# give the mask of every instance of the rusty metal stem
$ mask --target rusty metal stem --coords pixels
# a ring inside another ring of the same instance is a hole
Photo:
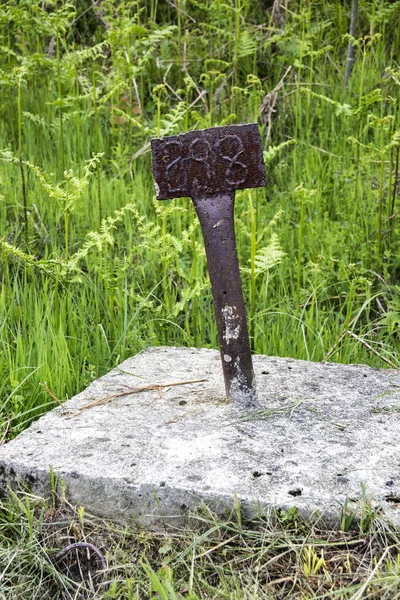
[[[255,380],[252,362],[237,253],[234,226],[234,209],[235,191],[193,197],[193,201],[200,223],[203,235],[212,290],[225,385],[228,398],[240,405],[249,406],[256,404]]]

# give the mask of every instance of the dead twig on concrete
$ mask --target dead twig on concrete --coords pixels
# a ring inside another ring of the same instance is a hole
[[[164,384],[155,384],[134,388],[130,388],[123,392],[113,394],[95,401],[84,406],[77,411],[73,416],[78,416],[84,411],[93,407],[100,405],[109,401],[115,398],[120,397],[127,395],[138,393],[145,391],[159,390],[165,388],[191,384],[196,383],[208,381],[205,379],[199,379],[197,380],[192,380],[180,382],[176,382]]]

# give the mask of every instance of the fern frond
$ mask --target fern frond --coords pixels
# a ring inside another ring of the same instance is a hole
[[[0,85],[9,86],[13,86],[15,82],[11,74],[4,71],[5,70],[0,69]]]
[[[48,127],[48,125],[44,117],[39,116],[34,114],[27,111],[22,111],[23,116],[29,120],[36,125],[38,125],[44,128]]]
[[[59,262],[53,259],[49,260],[39,260],[34,255],[26,253],[16,246],[8,242],[4,239],[0,239],[0,255],[5,259],[12,257],[27,266],[35,268],[49,276],[56,276],[56,269],[58,268]]]
[[[99,58],[104,56],[106,50],[109,46],[108,41],[103,41],[91,47],[85,47],[84,49],[76,51],[66,53],[63,58],[63,63],[67,65],[76,67],[81,65],[87,61],[94,61]]]
[[[361,97],[360,106],[355,112],[355,114],[359,114],[363,112],[371,105],[378,102],[382,102],[384,99],[381,88],[376,88],[371,92]]]
[[[163,40],[170,38],[175,34],[178,28],[174,25],[173,25],[162,28],[154,30],[156,31],[151,32],[147,39],[143,40],[143,44],[147,49],[147,50],[151,49],[155,49]]]
[[[0,160],[5,160],[3,161],[13,163],[15,164],[19,164],[19,160],[15,155],[9,148],[4,148],[6,149],[0,150]]]
[[[175,132],[179,127],[183,120],[185,116],[186,110],[186,106],[184,102],[179,102],[175,108],[174,108],[166,115],[161,119],[161,123],[162,127],[160,133],[161,137],[168,135]]]
[[[245,30],[240,35],[238,51],[238,57],[243,58],[247,56],[254,55],[256,51],[256,44],[254,40],[249,31]]]
[[[283,250],[280,244],[279,238],[277,234],[273,233],[271,236],[269,244],[265,247],[258,251],[255,257],[255,272],[256,276],[260,274],[270,270],[277,265],[282,262],[287,254]]]
[[[91,231],[86,236],[86,241],[78,251],[70,257],[69,264],[69,268],[77,268],[79,262],[83,260],[88,255],[91,250],[96,249],[100,252],[102,251],[104,247],[111,246],[114,244],[114,237],[112,232],[116,229],[116,225],[125,218],[126,213],[130,212],[137,216],[137,211],[135,206],[133,203],[129,203],[120,209],[114,212],[114,214],[103,220],[99,231]]]
[[[195,285],[189,285],[184,288],[181,293],[181,297],[180,301],[176,303],[172,311],[172,315],[176,317],[179,313],[183,311],[187,311],[189,303],[195,298],[199,298],[204,291],[209,288],[209,284],[207,280],[203,279],[204,280],[196,280]]]
[[[276,146],[269,146],[267,150],[263,152],[264,161],[267,163],[271,162],[284,148],[297,143],[296,139],[292,139],[284,142]]]
[[[391,140],[387,146],[385,146],[385,152],[386,152],[392,148],[395,147],[399,147],[400,145],[400,129],[397,129],[397,130],[393,132],[391,139]]]
[[[277,226],[280,220],[284,213],[283,209],[279,209],[274,216],[269,222],[266,226],[263,231],[263,235],[264,234],[273,228]]]
[[[374,18],[376,23],[391,23],[389,22],[395,23],[397,18],[399,18],[400,14],[400,1],[397,0],[390,5],[392,6],[387,6],[382,3],[382,8],[378,9],[378,10]]]
[[[335,107],[335,114],[338,116],[342,114],[346,116],[350,116],[356,113],[348,104],[342,104],[324,95],[318,94],[308,88],[302,88],[299,90],[303,93],[306,93],[311,96],[317,99],[320,99],[326,103],[331,105]]]
[[[211,11],[212,9],[212,7],[202,2],[197,1],[199,0],[189,0],[190,4],[191,4],[195,7],[206,12],[207,13]]]

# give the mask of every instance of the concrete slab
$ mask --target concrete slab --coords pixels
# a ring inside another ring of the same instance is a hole
[[[253,515],[264,509],[297,507],[304,515],[322,514],[330,523],[338,523],[345,500],[352,500],[356,509],[364,485],[369,499],[389,511],[392,519],[399,524],[400,498],[400,371],[326,363],[317,363],[255,355],[254,362],[261,409],[244,413],[224,400],[223,381],[219,353],[214,350],[160,347],[153,348],[127,360],[66,403],[42,417],[18,437],[0,449],[0,489],[4,493],[9,485],[22,481],[39,494],[47,495],[50,488],[49,467],[64,481],[67,497],[71,503],[85,506],[88,512],[117,520],[134,519],[144,527],[159,528],[166,524],[181,525],[188,512],[204,502],[220,514],[232,507],[235,494],[248,514]],[[77,411],[89,403],[141,386],[182,382],[194,379],[207,379],[198,383],[171,386],[113,398],[74,416]]]

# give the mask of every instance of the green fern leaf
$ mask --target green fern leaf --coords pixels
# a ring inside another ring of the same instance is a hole
[[[256,275],[263,273],[270,270],[277,265],[282,262],[286,255],[281,246],[279,240],[277,233],[273,233],[270,240],[269,244],[265,247],[258,251],[255,257],[255,271]]]
[[[256,44],[254,40],[249,31],[246,30],[241,33],[239,42],[238,53],[238,58],[243,58],[247,56],[254,55],[256,51]]]

